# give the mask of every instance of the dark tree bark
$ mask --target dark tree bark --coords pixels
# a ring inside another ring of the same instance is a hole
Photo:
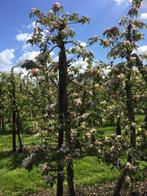
[[[4,117],[3,115],[1,120],[2,126],[2,131],[4,134],[5,128],[5,122]]]
[[[0,117],[0,133],[2,133],[2,121]]]
[[[13,145],[12,143],[13,147],[13,152],[16,152],[16,136],[18,133],[19,147],[19,152],[22,152],[23,150],[23,145],[21,133],[21,128],[20,119],[21,121],[20,117],[19,110],[17,106],[16,97],[16,88],[14,75],[13,71],[13,67],[11,73],[11,80],[12,90],[11,94],[12,110],[12,122],[13,126],[12,124],[13,128],[12,135]]]
[[[17,121],[16,119],[17,125],[17,130],[19,145],[19,150],[17,151],[22,152],[23,152],[23,144],[21,132],[22,131],[21,120],[19,113],[19,110],[17,110]]]
[[[130,139],[131,146],[134,147],[136,146],[136,130],[134,125],[135,121],[134,105],[133,100],[132,90],[131,79],[131,71],[130,69],[127,75],[126,86],[125,85],[126,89],[126,100],[127,114],[129,122],[130,132],[131,132]]]
[[[121,192],[125,178],[125,177],[127,173],[126,169],[124,169],[121,173],[116,185],[113,195],[114,196],[121,196]]]
[[[0,133],[2,133],[2,120],[0,116]]]
[[[117,117],[116,130],[116,135],[121,135],[121,120],[120,116]]]
[[[1,115],[0,113],[1,117],[0,115],[0,133],[4,133],[5,131],[5,127],[4,120],[3,111]]]
[[[12,90],[11,94],[12,98],[11,96],[12,106],[12,128],[13,126],[12,135],[12,148],[13,152],[16,152],[16,130],[17,132],[16,127],[16,112],[15,107],[16,103],[15,90],[15,84],[14,79],[13,70],[12,68],[11,77],[11,83],[12,87],[11,92]]]
[[[1,86],[3,84],[0,84],[0,133],[4,133],[5,129],[4,120],[4,111],[3,98],[3,94]]]
[[[136,144],[136,130],[134,124],[135,124],[135,120],[134,103],[132,91],[132,86],[131,77],[133,64],[129,62],[130,60],[131,55],[132,51],[128,51],[127,56],[126,58],[128,63],[127,65],[128,71],[127,71],[125,87],[126,91],[126,103],[127,115],[129,123],[130,131],[131,132],[130,135],[130,142],[131,146],[135,148]],[[131,44],[132,42],[132,24],[130,23],[127,28],[127,35],[126,40],[130,42]]]
[[[59,62],[59,101],[59,121],[60,127],[58,131],[58,151],[62,147],[64,138],[64,134],[65,132],[65,136],[66,144],[70,151],[71,151],[71,135],[70,122],[68,109],[68,105],[67,86],[67,79],[68,75],[67,68],[67,62],[65,46],[63,41],[61,37],[60,42],[60,44],[59,49],[60,47]],[[64,166],[62,153],[60,152],[59,156],[58,165],[58,169],[57,188],[57,196],[62,196],[63,194],[63,183],[64,175],[63,177]],[[71,158],[68,162],[67,160],[67,180],[69,191],[70,196],[74,196],[75,194],[73,179],[74,178],[73,169],[73,162]]]
[[[12,148],[13,152],[16,152],[16,113],[14,109],[13,108],[12,117],[12,125],[13,123],[12,127],[13,125],[12,139]]]
[[[62,51],[63,50],[62,47],[59,56],[59,95],[58,99],[59,113],[59,126],[60,126],[58,130],[58,148],[59,152],[58,167],[57,187],[57,196],[62,196],[63,194],[63,184],[64,178],[63,174],[64,168],[64,162],[62,153],[60,150],[63,144],[64,138],[65,119],[64,118],[65,113],[65,109],[67,97],[67,92],[66,88],[67,84],[66,85],[67,76],[67,72],[65,62],[66,64],[66,58]]]
[[[110,125],[114,125],[114,115],[112,113],[109,119]]]
[[[144,110],[144,116],[145,114],[144,121],[144,127],[146,131],[147,129],[147,100],[146,103]]]

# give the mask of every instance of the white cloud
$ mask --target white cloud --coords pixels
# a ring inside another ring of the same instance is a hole
[[[15,73],[20,74],[20,72],[22,77],[27,75],[28,74],[28,70],[18,67],[17,66],[14,70]]]
[[[27,43],[22,46],[22,50],[25,52],[30,50],[31,49],[31,45],[28,43]]]
[[[80,41],[79,42],[82,47],[86,47],[87,43],[86,45],[86,42]]]
[[[4,51],[0,52],[0,66],[7,66],[12,65],[12,61],[15,57],[14,52],[15,54],[15,50],[13,49],[5,49],[7,50],[2,50]]]
[[[131,3],[132,0],[112,0],[115,1],[117,5],[120,5],[125,3],[126,4]],[[147,0],[143,0],[142,7],[147,7]]]
[[[146,13],[142,13],[140,16],[141,19],[143,20],[147,20],[147,11]]]
[[[28,51],[26,52],[19,58],[18,63],[21,63],[26,60],[34,60],[37,55],[39,55],[40,52],[38,51]]]
[[[128,1],[126,0],[113,0],[118,4],[116,5],[121,5],[123,3]]]
[[[0,66],[0,74],[1,72],[5,72],[9,73],[11,70],[12,66],[5,66],[7,67],[3,66]]]
[[[16,35],[16,39],[17,41],[21,41],[25,42],[29,39],[31,38],[32,34],[30,33],[18,33],[20,34]]]
[[[35,27],[36,25],[36,21],[33,21],[33,22],[25,27],[28,29],[30,29]]]
[[[137,49],[137,53],[140,55],[147,55],[147,45],[143,45],[145,46],[142,46]]]

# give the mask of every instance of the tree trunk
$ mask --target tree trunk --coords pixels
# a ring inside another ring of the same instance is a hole
[[[112,113],[111,116],[109,118],[109,122],[112,127],[114,124],[114,119],[115,121],[114,116]]]
[[[131,147],[136,147],[136,136],[135,121],[134,104],[133,96],[132,91],[131,76],[133,64],[129,62],[130,60],[131,55],[132,51],[128,51],[127,53],[127,57],[126,57],[128,64],[127,63],[128,72],[126,76],[126,81],[125,85],[126,91],[126,100],[127,114],[129,123],[130,133],[131,131],[130,140]],[[132,43],[132,24],[130,23],[127,28],[127,35],[126,37],[128,42]]]
[[[144,110],[144,116],[145,114],[144,121],[144,127],[146,131],[147,129],[147,100],[146,103]]]
[[[59,152],[58,167],[57,187],[57,196],[63,196],[63,183],[64,177],[63,173],[64,169],[64,162],[62,153],[60,150],[63,144],[64,139],[64,135],[65,129],[64,131],[65,125],[65,116],[64,118],[66,104],[67,96],[66,88],[67,84],[66,85],[67,76],[66,63],[65,65],[66,59],[65,53],[64,55],[61,49],[59,56],[59,95],[58,99],[59,111],[59,124],[60,126],[58,130],[58,148]]]
[[[126,86],[126,101],[127,113],[129,124],[131,134],[130,137],[130,142],[132,147],[135,147],[136,145],[136,130],[134,125],[135,121],[134,107],[133,98],[132,92],[131,79],[131,70],[129,70],[127,75]]]
[[[116,135],[121,135],[121,121],[120,116],[117,117],[116,130]]]
[[[13,125],[12,139],[12,146],[13,152],[16,152],[16,114],[15,109],[13,109],[12,116],[12,125],[13,123],[12,127]]]
[[[17,151],[22,152],[23,152],[23,144],[21,132],[22,127],[21,126],[21,121],[18,109],[17,112],[17,122],[16,120],[17,124],[17,130],[19,145],[19,150]]]
[[[13,128],[12,135],[12,141],[13,145],[12,143],[13,152],[16,152],[16,111],[15,107],[16,103],[15,90],[15,83],[14,78],[13,71],[12,69],[11,78],[12,92],[12,98],[11,96],[12,101],[11,99],[12,103],[12,124]]]
[[[1,117],[0,118],[0,134],[2,132],[2,128]]]
[[[67,69],[67,63],[65,46],[63,41],[61,41],[60,45],[59,64],[59,120],[60,128],[58,131],[58,149],[59,151],[63,144],[64,133],[65,131],[65,134],[66,144],[70,151],[71,153],[71,135],[70,122],[68,110],[68,106],[67,87],[67,78],[68,74]],[[64,175],[63,177],[64,166],[62,152],[60,152],[59,156],[58,165],[58,169],[57,188],[57,196],[62,196],[63,194],[63,181]],[[75,195],[73,179],[74,175],[73,174],[73,163],[72,159],[71,159],[67,161],[67,180],[69,191],[70,196],[74,196]]]
[[[121,192],[125,178],[125,177],[127,173],[127,172],[125,169],[123,170],[122,171],[119,178],[117,182],[117,184],[114,191],[113,196],[121,196]]]
[[[73,164],[73,160],[71,159],[72,160],[68,160],[67,163],[67,179],[69,191],[70,196],[75,196],[75,192],[74,181],[74,175]]]
[[[13,107],[12,111],[12,115],[13,131],[12,135],[13,139],[13,152],[16,152],[16,134],[18,134],[19,148],[19,152],[22,152],[23,150],[23,145],[21,133],[21,128],[23,127],[21,127],[19,110],[17,104],[16,97],[16,93],[15,78],[13,71],[14,67],[13,66],[11,73],[11,83],[12,87],[11,98],[12,109]]]
[[[5,128],[4,125],[4,110],[3,97],[3,96],[2,92],[3,94],[2,90],[1,85],[2,87],[2,82],[0,85],[0,133],[4,133]]]
[[[5,131],[5,130],[4,117],[2,115],[0,118],[0,133],[2,133],[2,135]]]

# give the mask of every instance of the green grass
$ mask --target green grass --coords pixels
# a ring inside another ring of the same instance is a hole
[[[22,169],[21,163],[22,165],[22,161],[26,155],[25,153],[21,153],[21,154],[18,153],[12,154],[11,149],[12,138],[11,135],[0,135],[0,195],[13,195],[23,195],[28,191],[32,191],[32,192],[41,190],[44,186],[44,182],[41,176],[38,168],[36,167],[31,171],[29,172],[23,168]],[[38,143],[38,140],[32,135],[23,135],[23,139],[25,146],[27,146],[34,145]]]
[[[3,195],[2,194],[7,196],[12,195],[25,195],[27,191],[28,192],[33,192],[43,190],[45,189],[45,184],[42,178],[38,168],[35,166],[32,171],[29,172],[23,168],[22,167],[21,165],[22,161],[26,155],[25,153],[19,154],[20,153],[12,154],[11,149],[11,145],[12,141],[11,135],[5,135],[7,136],[2,135],[1,137],[0,135],[0,195]],[[110,181],[115,180],[118,175],[118,171],[116,170],[111,171],[110,167],[103,163],[98,161],[95,157],[86,157],[80,160],[76,160],[74,165],[75,171],[75,184],[78,186],[83,185],[93,185],[99,182],[101,183]],[[23,135],[23,140],[26,146],[34,145],[38,143],[38,140],[32,135]]]
[[[106,136],[109,136],[115,133],[115,127],[113,126],[110,126],[106,127],[98,128],[98,133],[97,131],[98,135]]]
[[[0,192],[4,193],[4,195],[23,195],[27,190],[38,191],[44,186],[44,183],[38,169],[35,166],[33,170],[29,172],[23,168],[21,166],[21,162],[19,162],[19,165],[14,164],[16,160],[14,156],[13,158],[13,155],[8,155],[10,156],[3,157],[0,161]],[[18,164],[18,162],[16,163]]]
[[[99,162],[97,158],[95,157],[86,157],[80,160],[75,161],[74,167],[75,171],[75,183],[78,185],[93,185],[99,183],[111,182],[117,179],[119,172],[115,169],[111,170],[110,166],[108,166],[104,163],[103,162]]]
[[[29,172],[22,168],[18,168],[13,170],[9,170],[9,171],[5,168],[1,169],[0,170],[0,192],[4,193],[6,195],[22,195],[29,190],[30,192],[32,189],[33,193],[34,191],[38,191],[42,189],[44,183],[43,180],[42,180],[37,168],[35,168],[30,172]]]
[[[23,158],[27,155],[24,153],[18,153],[12,154],[11,150],[12,148],[12,135],[0,135],[0,195],[8,196],[10,195],[14,196],[18,196],[27,195],[28,192],[44,191],[46,187],[38,168],[36,166],[29,172],[21,166]],[[95,185],[99,183],[103,183],[115,181],[119,175],[119,171],[116,169],[110,169],[112,168],[101,161],[99,161],[96,157],[88,156],[82,159],[74,161],[75,181],[76,186],[91,186]],[[34,135],[23,134],[23,140],[24,144],[28,147],[37,145],[39,141]],[[110,126],[108,127],[98,128],[97,136],[109,136],[115,132],[115,126]],[[139,122],[143,121],[143,115],[137,115],[136,118]],[[144,169],[147,165],[145,162],[140,163],[140,168]],[[138,174],[137,177],[140,180],[142,180],[142,174]],[[66,181],[65,184],[66,187]],[[53,195],[55,194],[50,194]]]
[[[33,192],[43,190],[45,186],[44,182],[37,167],[34,167],[32,171],[28,172],[28,171],[21,167],[21,162],[19,162],[19,165],[15,166],[15,161],[14,159],[19,157],[20,161],[23,155],[14,157],[12,154],[8,154],[5,158],[1,156],[0,159],[0,192],[4,193],[4,195],[22,195],[28,191],[32,191]],[[75,173],[75,184],[78,186],[93,185],[97,183],[102,183],[112,181],[116,179],[118,175],[119,174],[117,170],[115,170],[111,171],[110,167],[103,163],[98,161],[95,157],[86,157],[80,160],[76,160],[74,165]]]
[[[136,122],[143,122],[144,120],[144,115],[140,114],[136,115],[135,118]]]
[[[6,150],[4,151],[6,151],[11,149],[12,147],[12,136],[10,135],[0,135],[0,151]],[[29,135],[23,134],[22,136],[24,144],[27,145],[33,145],[38,144],[38,140],[35,136],[34,138],[34,135]]]
[[[110,126],[106,125],[104,127],[98,128],[97,135],[100,136],[112,136],[110,135],[115,134],[116,128],[117,127],[113,125],[113,126],[108,125]],[[140,114],[137,114],[135,117],[136,122],[138,123],[142,123],[144,120],[144,115]]]

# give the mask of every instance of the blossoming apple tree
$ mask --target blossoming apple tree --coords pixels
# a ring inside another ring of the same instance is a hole
[[[68,70],[69,68],[76,58],[81,58],[89,63],[91,63],[93,56],[92,52],[87,50],[80,42],[75,42],[73,39],[76,33],[71,29],[71,25],[80,23],[82,25],[89,22],[88,17],[81,17],[76,13],[71,14],[65,13],[63,7],[56,1],[51,9],[47,15],[43,14],[39,9],[33,8],[30,16],[33,17],[33,16],[37,17],[36,23],[36,27],[34,29],[33,36],[28,42],[39,47],[40,49],[40,54],[34,67],[31,67],[33,72],[35,76],[37,69],[46,69],[46,71],[57,71],[57,79],[58,83],[56,84],[58,91],[58,102],[57,106],[58,120],[58,150],[57,152],[58,156],[57,179],[57,195],[63,195],[64,166],[64,155],[63,157],[64,145],[68,150],[68,158],[66,163],[67,175],[67,179],[70,196],[75,195],[75,191],[73,179],[74,178],[73,165],[72,150],[71,127],[71,120],[70,111],[68,105],[68,83],[69,77]],[[58,57],[58,61],[56,62],[51,58],[51,54],[54,50]],[[31,62],[27,62],[26,65],[29,63],[32,66]],[[53,83],[55,81],[50,78]]]

